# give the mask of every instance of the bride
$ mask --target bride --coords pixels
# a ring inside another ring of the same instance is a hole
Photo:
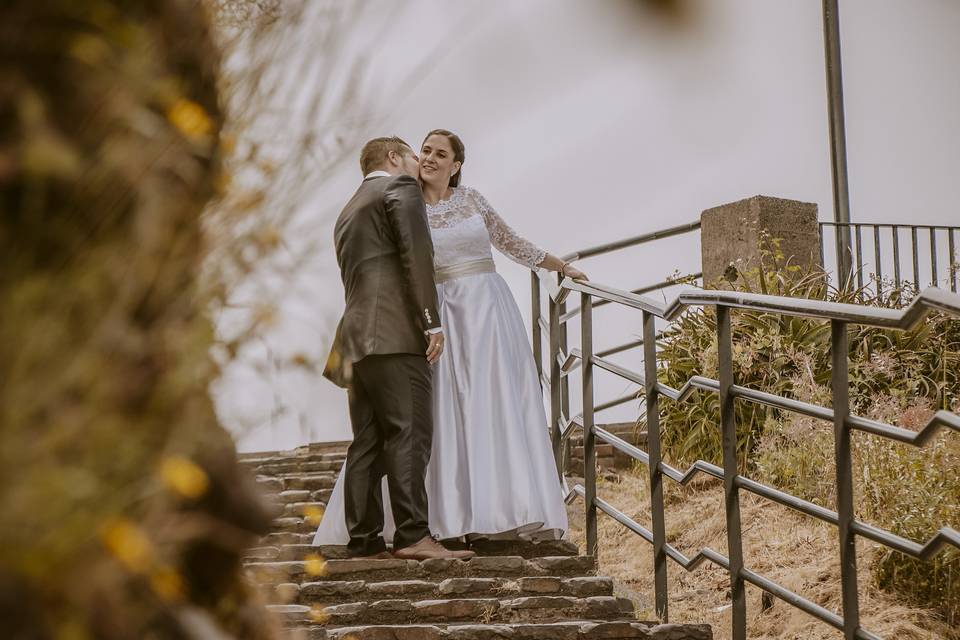
[[[458,136],[440,128],[427,134],[421,149],[420,174],[434,248],[435,275],[443,330],[446,337],[445,351],[433,368],[434,436],[426,480],[430,530],[441,539],[504,536],[559,538],[568,529],[562,490],[551,449],[538,377],[520,312],[504,279],[496,273],[491,246],[526,267],[557,271],[576,279],[587,279],[582,272],[517,235],[477,190],[460,184],[466,149]],[[349,539],[344,517],[343,478],[341,471],[313,545],[344,545]],[[390,540],[393,534],[388,495],[384,491],[385,539]]]

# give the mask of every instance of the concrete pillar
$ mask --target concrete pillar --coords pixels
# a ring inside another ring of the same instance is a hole
[[[761,246],[773,252],[773,239],[780,239],[780,250],[791,265],[799,265],[805,272],[821,266],[820,241],[816,204],[759,195],[706,210],[701,214],[701,246],[703,281],[706,288],[726,288],[735,266],[742,274],[760,265]]]

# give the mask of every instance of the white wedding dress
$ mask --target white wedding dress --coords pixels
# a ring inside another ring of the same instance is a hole
[[[491,246],[523,265],[533,269],[547,254],[512,231],[477,190],[457,186],[449,199],[427,207],[435,253],[435,267],[445,350],[433,368],[434,437],[426,479],[431,533],[442,539],[497,534],[558,538],[568,529],[563,493],[552,454],[542,396],[532,354],[519,309],[504,279],[495,272]],[[349,539],[344,516],[343,475],[341,471],[313,544],[344,545]],[[385,540],[391,541],[394,527],[384,479]]]

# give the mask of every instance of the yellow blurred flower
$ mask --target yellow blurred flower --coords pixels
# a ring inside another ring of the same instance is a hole
[[[172,456],[164,459],[161,464],[160,474],[166,486],[172,491],[186,498],[195,499],[205,494],[209,487],[209,481],[206,473],[194,462],[182,456]]]
[[[306,556],[304,561],[305,565],[305,572],[312,577],[319,577],[327,575],[327,563],[325,559],[318,554],[313,553]]]
[[[320,624],[324,624],[330,620],[330,614],[326,612],[325,608],[320,605],[315,605],[311,608],[310,615],[313,622]]]
[[[183,580],[179,573],[174,569],[170,567],[162,567],[152,573],[150,577],[151,586],[154,591],[159,597],[168,602],[181,600],[184,596],[185,592],[185,588]]]
[[[146,573],[153,564],[154,552],[151,542],[138,526],[126,519],[118,518],[107,523],[101,530],[101,538],[108,551],[115,557],[129,570],[136,573]]]
[[[193,141],[200,141],[210,134],[213,128],[213,123],[203,107],[195,102],[181,98],[174,102],[167,112],[167,118],[184,136]]]
[[[318,506],[309,505],[303,508],[303,515],[306,523],[313,527],[319,526],[324,514],[324,510]]]

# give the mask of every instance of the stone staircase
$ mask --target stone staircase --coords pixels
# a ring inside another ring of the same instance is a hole
[[[292,451],[241,455],[241,462],[255,474],[258,482],[275,500],[279,509],[273,532],[247,553],[246,569],[251,580],[263,590],[271,608],[293,640],[475,640],[498,639],[531,640],[614,640],[618,639],[707,640],[713,637],[708,625],[664,625],[635,619],[633,601],[615,595],[613,580],[596,575],[595,559],[580,555],[576,546],[564,541],[539,542],[488,540],[473,545],[479,556],[470,560],[375,560],[347,559],[344,547],[311,547],[313,534],[345,457],[346,442],[312,445]],[[444,541],[449,548],[462,547],[462,543]]]

